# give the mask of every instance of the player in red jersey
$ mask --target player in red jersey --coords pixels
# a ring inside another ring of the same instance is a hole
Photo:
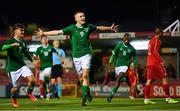
[[[39,56],[36,62],[36,66],[35,75],[35,79],[36,81],[39,85],[40,94],[40,98],[44,98],[44,94],[43,87],[42,80],[39,79],[40,71],[40,59]]]
[[[134,99],[135,96],[137,96],[136,86],[139,80],[138,79],[138,75],[136,67],[134,67],[134,63],[131,63],[129,68],[128,73],[129,82],[130,84],[129,83],[130,89],[130,94],[129,98],[132,99]]]
[[[159,79],[162,80],[163,86],[164,91],[166,96],[166,102],[169,103],[174,104],[172,103],[176,103],[179,101],[176,101],[170,97],[169,89],[169,85],[166,71],[164,67],[163,60],[162,60],[159,52],[161,43],[160,38],[162,37],[162,33],[161,29],[157,28],[156,27],[154,34],[155,34],[149,42],[148,46],[147,63],[147,79],[144,90],[144,104],[154,104],[156,103],[148,99],[149,98],[150,90],[150,86],[152,79],[157,79],[155,80]]]

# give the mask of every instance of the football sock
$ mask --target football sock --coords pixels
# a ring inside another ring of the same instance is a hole
[[[149,98],[150,90],[150,86],[146,86],[145,84],[144,93],[144,98],[147,99]]]
[[[58,84],[58,97],[61,97],[62,93],[62,83]]]
[[[167,84],[165,85],[163,85],[163,89],[165,93],[166,98],[169,98],[170,96],[169,89],[169,85]]]

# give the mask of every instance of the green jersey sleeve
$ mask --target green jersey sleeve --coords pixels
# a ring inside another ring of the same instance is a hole
[[[62,30],[64,35],[69,34],[72,32],[73,26],[74,25],[69,25],[71,26],[66,27],[63,29]]]
[[[2,47],[1,50],[4,51],[5,51],[12,47],[11,44],[12,44],[10,40],[8,41],[6,41]]]
[[[112,63],[116,55],[118,54],[120,44],[121,43],[117,44],[114,50],[113,50],[110,58],[109,61],[110,65]]]
[[[119,49],[121,44],[121,42],[117,44],[112,53],[115,55],[117,55],[119,53]]]
[[[40,47],[38,48],[37,49],[34,54],[36,56],[38,56],[40,53]]]
[[[92,24],[88,24],[89,28],[90,28],[90,32],[93,32],[97,30],[97,26]]]
[[[132,61],[134,64],[134,68],[138,67],[137,66],[137,61],[138,63],[136,52],[136,51],[133,47],[132,55],[133,61]]]
[[[27,58],[28,59],[32,62],[33,61],[30,53],[27,47],[27,45],[25,41],[23,41],[25,44],[25,52],[24,53]]]

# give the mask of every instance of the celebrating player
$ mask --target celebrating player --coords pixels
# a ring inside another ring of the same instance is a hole
[[[147,56],[147,79],[146,84],[144,90],[144,104],[154,104],[156,103],[148,99],[149,98],[150,90],[150,86],[152,79],[161,79],[163,84],[163,88],[166,96],[166,102],[169,103],[174,104],[172,103],[176,103],[179,101],[176,101],[170,97],[169,86],[166,70],[165,70],[163,62],[159,53],[160,47],[161,44],[160,39],[162,36],[162,31],[158,28],[156,28],[154,34],[155,34],[149,42]]]
[[[122,78],[127,76],[128,69],[131,63],[133,62],[136,67],[137,63],[136,51],[133,46],[129,43],[130,39],[130,34],[126,33],[123,38],[123,42],[118,43],[115,48],[112,52],[112,54],[109,61],[110,65],[112,65],[113,61],[115,58],[116,56],[115,68],[115,72],[117,76],[117,82],[115,87],[113,87],[109,97],[107,99],[108,102],[111,102],[112,100],[112,99],[116,93],[120,85],[121,81]]]
[[[18,23],[14,25],[13,28],[14,37],[7,41],[6,42],[3,46],[2,49],[3,51],[7,51],[8,56],[7,69],[8,74],[10,79],[13,86],[11,89],[11,98],[13,106],[14,107],[19,107],[19,106],[18,102],[16,98],[18,90],[18,80],[21,76],[26,77],[28,81],[27,96],[29,96],[32,101],[37,101],[36,97],[32,94],[34,88],[34,84],[35,82],[33,74],[29,68],[26,65],[24,61],[24,54],[32,63],[32,59],[30,54],[28,50],[27,49],[25,40],[23,39],[24,35],[24,25]]]
[[[92,49],[91,44],[89,40],[89,37],[90,33],[96,30],[108,30],[116,32],[118,31],[118,26],[115,26],[113,23],[111,27],[105,26],[96,26],[91,24],[87,24],[85,21],[85,15],[83,11],[79,11],[75,12],[74,16],[76,23],[76,24],[71,25],[61,30],[57,30],[45,32],[39,29],[39,31],[35,34],[40,36],[43,35],[52,35],[65,34],[69,34],[72,48],[72,52],[73,60],[75,66],[76,72],[77,70],[78,75],[82,77],[82,106],[86,106],[87,105],[86,102],[87,100],[92,101],[92,96],[90,95],[89,80],[89,73],[91,58]]]
[[[53,48],[53,46],[48,45],[48,40],[46,36],[44,34],[42,37],[41,35],[41,40],[42,46],[39,47],[34,54],[34,57],[38,57],[39,55],[40,61],[40,74],[39,79],[42,80],[43,84],[44,93],[46,94],[46,99],[49,100],[50,98],[50,93],[51,89],[50,86],[50,82],[51,68],[53,63],[52,58],[53,52],[54,52],[58,53],[59,58],[61,58],[61,57],[58,52]]]

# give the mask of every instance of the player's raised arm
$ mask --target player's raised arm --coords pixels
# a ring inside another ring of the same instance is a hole
[[[114,22],[110,27],[108,26],[97,26],[97,29],[100,30],[105,31],[103,30],[108,30],[116,32],[118,32],[119,28],[119,25],[115,25]]]
[[[48,35],[59,35],[63,34],[62,30],[54,30],[45,32],[41,29],[39,28],[37,32],[36,30],[34,34],[37,36]]]

